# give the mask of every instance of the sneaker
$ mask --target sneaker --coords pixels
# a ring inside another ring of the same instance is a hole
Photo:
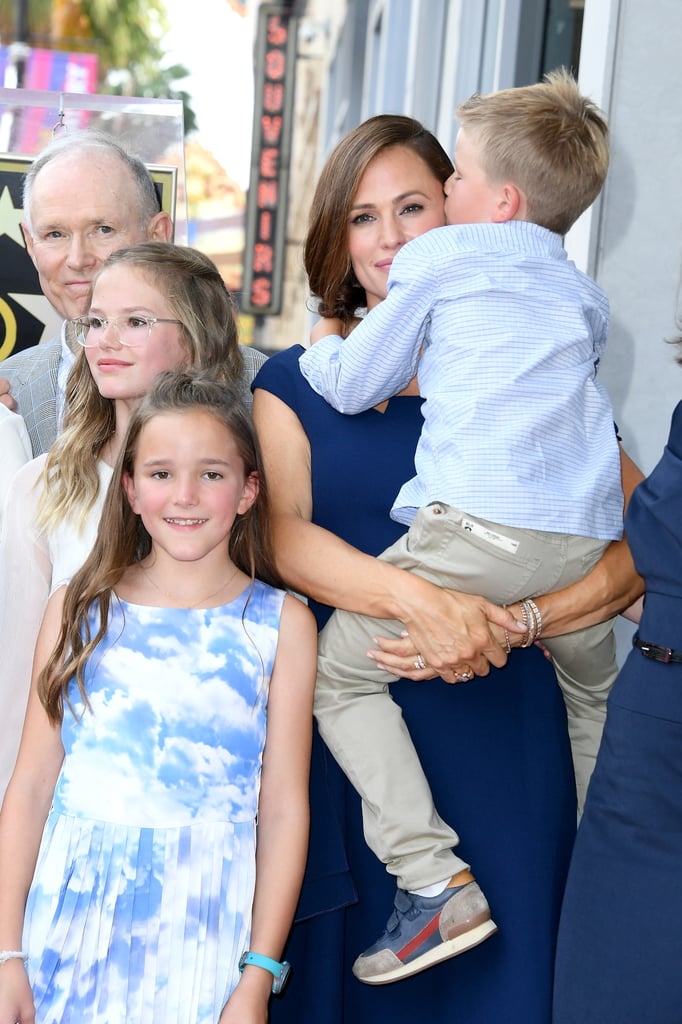
[[[473,881],[462,886],[445,889],[443,893],[435,897],[423,897],[398,889],[394,904],[395,909],[381,937],[355,961],[352,970],[357,979],[367,984],[377,985],[389,983],[413,975],[476,946],[498,930],[491,918],[489,906],[477,883]]]

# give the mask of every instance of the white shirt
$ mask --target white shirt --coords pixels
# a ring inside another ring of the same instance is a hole
[[[345,340],[333,336],[320,340],[300,357],[301,371],[313,388],[342,413],[358,413],[401,391],[417,372],[425,420],[415,458],[416,476],[403,486],[393,507],[392,518],[409,525],[417,509],[436,500],[497,523],[610,540],[621,536],[623,503],[618,448],[609,396],[596,379],[597,366],[605,346],[609,317],[608,302],[601,288],[569,262],[559,236],[528,222],[513,221],[503,224],[458,225],[435,229],[407,243],[393,260],[386,297]]]
[[[66,391],[66,385],[69,373],[75,362],[76,356],[68,344],[66,330],[67,322],[63,321],[61,331],[61,357],[58,366],[56,403],[57,425],[57,435],[62,432],[65,409]]]
[[[0,802],[16,760],[30,683],[34,648],[48,599],[52,592],[67,581],[83,563],[93,547],[108,486],[113,474],[112,468],[102,461],[98,461],[99,493],[81,532],[68,519],[47,535],[35,527],[36,510],[42,489],[42,475],[47,455],[42,455],[22,467],[14,477],[10,489],[0,538]]]
[[[23,418],[0,404],[0,525],[2,521],[5,501],[12,479],[19,468],[33,457],[29,436]]]

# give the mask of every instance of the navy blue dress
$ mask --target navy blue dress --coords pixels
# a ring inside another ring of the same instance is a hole
[[[682,664],[655,662],[633,647],[611,692],[604,734],[578,834],[567,887],[558,947],[555,1016],[557,1024],[677,1024],[682,1021],[682,688]],[[669,440],[657,468],[633,493],[626,518],[626,532],[636,566],[647,587],[639,633],[641,640],[682,652],[682,402],[674,412]]]
[[[376,1024],[381,1021],[413,1023],[425,1017],[455,1024],[549,1024],[555,939],[562,892],[575,830],[575,792],[563,702],[551,667],[536,649],[513,655],[508,666],[468,685],[450,686],[438,680],[418,684],[403,679],[392,686],[431,784],[438,810],[461,836],[460,856],[470,861],[490,904],[500,932],[476,949],[421,974],[387,986],[369,987],[354,979],[350,969],[355,957],[380,935],[392,909],[395,883],[364,843],[359,799],[318,736],[315,741],[311,779],[311,845],[299,912],[285,955],[294,966],[288,991],[271,1001],[271,1024]],[[355,416],[340,415],[315,394],[298,371],[299,345],[267,360],[253,384],[277,396],[296,413],[311,443],[314,521],[365,552],[380,553],[404,530],[388,516],[399,486],[414,473],[413,457],[421,425],[421,398],[395,397],[382,414],[374,410]],[[465,784],[450,785],[450,767],[454,757]],[[331,610],[312,603],[320,627]]]

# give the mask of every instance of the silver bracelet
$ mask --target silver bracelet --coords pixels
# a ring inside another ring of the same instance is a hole
[[[520,606],[523,624],[525,629],[521,642],[521,648],[527,648],[533,645],[535,637],[535,621],[534,616],[526,600],[520,601]]]
[[[509,632],[507,628],[503,626],[503,630],[505,641],[505,651],[508,656],[511,652],[511,644]],[[507,605],[504,603],[503,607],[506,612],[507,609]]]
[[[542,616],[535,601],[530,598],[525,598],[535,618],[536,629],[535,640],[537,640],[541,637],[542,631]]]
[[[4,950],[0,952],[0,965],[14,959],[18,959],[27,960],[28,956],[25,952],[21,951]]]

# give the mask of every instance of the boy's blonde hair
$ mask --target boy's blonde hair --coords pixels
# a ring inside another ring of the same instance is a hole
[[[608,126],[594,102],[581,94],[575,79],[563,68],[546,75],[542,82],[528,86],[507,89],[485,95],[474,95],[455,110],[460,124],[476,143],[481,167],[492,184],[512,183],[522,191],[528,204],[527,219],[561,235],[565,234],[584,210],[590,206],[602,188],[609,165]]]

